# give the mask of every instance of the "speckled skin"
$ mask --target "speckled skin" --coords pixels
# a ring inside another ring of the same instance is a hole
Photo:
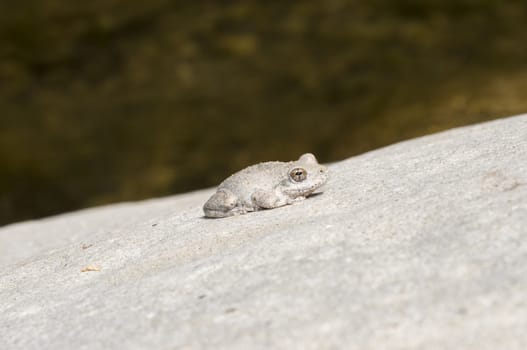
[[[205,204],[203,208],[206,217],[216,218],[242,214],[258,210],[275,208],[303,200],[326,182],[328,178],[328,172],[326,167],[319,164],[313,154],[305,153],[297,161],[287,162],[264,162],[246,168],[232,175],[221,183],[216,192]],[[305,178],[301,181],[295,181],[291,172],[299,169],[305,172]]]

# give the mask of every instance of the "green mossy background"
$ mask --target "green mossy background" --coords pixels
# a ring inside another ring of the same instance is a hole
[[[527,1],[488,0],[250,1],[97,0],[86,2],[56,0],[0,1],[0,224],[111,202],[161,196],[215,185],[230,173],[254,162],[266,160],[290,160],[307,151],[315,152],[322,162],[335,161],[404,139],[472,123],[527,112]]]

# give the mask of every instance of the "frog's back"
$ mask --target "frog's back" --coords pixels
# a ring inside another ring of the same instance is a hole
[[[245,201],[250,201],[250,197],[256,189],[263,190],[271,190],[277,186],[281,181],[287,178],[287,172],[290,166],[290,162],[282,162],[274,161],[272,162],[265,162],[250,166],[230,176],[219,185],[218,190],[223,189],[227,189],[236,195],[241,199]]]

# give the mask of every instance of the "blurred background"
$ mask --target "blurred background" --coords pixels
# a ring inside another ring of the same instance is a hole
[[[215,185],[231,173],[257,161],[296,159],[302,152],[314,152],[323,163],[339,160],[394,142],[459,126],[527,112],[527,1],[486,0],[321,0],[317,1],[217,0],[176,1],[172,0],[103,0],[81,1],[51,0],[0,1],[0,225],[106,203],[157,197]]]

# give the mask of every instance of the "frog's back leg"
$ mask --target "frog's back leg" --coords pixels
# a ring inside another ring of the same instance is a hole
[[[235,209],[238,202],[238,197],[230,191],[226,189],[221,189],[211,196],[208,201],[204,204],[203,209],[206,217],[210,217],[217,218],[231,216],[239,213]]]

